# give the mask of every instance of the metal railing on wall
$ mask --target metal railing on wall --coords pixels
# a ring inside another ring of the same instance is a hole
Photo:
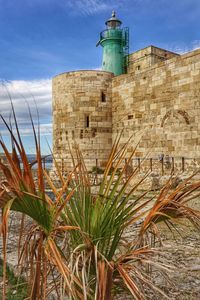
[[[139,173],[149,172],[150,173],[155,173],[160,176],[162,176],[190,171],[195,171],[200,165],[200,158],[176,157],[163,156],[159,157],[148,157],[146,158],[136,157],[129,160],[126,157],[120,166],[119,169],[125,166],[125,176],[129,176],[137,167]],[[102,165],[106,165],[107,160],[105,160],[94,158],[85,158],[84,160],[87,168],[88,165],[89,173],[94,179],[95,177],[97,182],[100,177],[103,172],[104,168]],[[61,169],[61,171],[64,175],[67,169],[67,165],[69,164],[69,159],[57,159],[57,163]]]

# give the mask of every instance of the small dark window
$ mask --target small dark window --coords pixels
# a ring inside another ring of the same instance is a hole
[[[83,139],[83,130],[80,130],[80,139]]]
[[[131,120],[129,119],[133,119],[133,115],[128,115],[128,119]]]
[[[88,114],[85,118],[85,127],[88,128],[89,128],[89,123],[90,123]]]
[[[103,91],[101,94],[101,100],[102,102],[106,102],[106,95]]]
[[[141,68],[139,64],[137,67],[137,70],[141,70],[139,69]]]

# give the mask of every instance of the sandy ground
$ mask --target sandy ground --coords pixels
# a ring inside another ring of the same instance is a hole
[[[162,226],[163,235],[162,236],[163,242],[166,248],[165,255],[170,262],[176,267],[173,273],[169,274],[172,284],[169,284],[160,277],[158,276],[154,276],[159,287],[166,291],[171,300],[196,300],[200,299],[200,237],[199,232],[195,231],[187,222],[181,232],[182,238],[177,233],[174,239],[165,226]],[[8,262],[15,270],[17,265],[17,254],[18,236],[20,225],[20,214],[11,212],[10,229],[8,239]],[[157,296],[148,294],[147,299],[159,300],[166,299],[162,296]],[[200,199],[196,199],[191,205],[200,209]],[[116,299],[126,300],[127,299],[133,299],[133,297],[128,297],[124,296]],[[2,257],[2,242],[0,239],[0,253]]]

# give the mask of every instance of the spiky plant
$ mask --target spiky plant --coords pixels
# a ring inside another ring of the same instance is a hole
[[[162,250],[160,246],[160,232],[159,223],[164,222],[172,231],[174,222],[182,218],[188,219],[199,230],[200,222],[200,212],[188,206],[187,203],[196,196],[200,186],[200,181],[193,183],[189,183],[190,178],[172,191],[170,180],[155,197],[149,196],[147,192],[137,192],[138,188],[142,186],[148,173],[141,179],[137,181],[137,167],[127,176],[126,167],[123,163],[129,142],[120,148],[119,145],[120,137],[116,139],[105,169],[100,186],[94,191],[91,186],[81,153],[77,148],[76,154],[72,155],[73,169],[64,177],[57,166],[57,175],[60,181],[60,187],[58,188],[45,170],[43,170],[39,139],[37,135],[31,118],[35,140],[38,167],[37,172],[37,179],[34,178],[20,135],[13,109],[17,138],[13,133],[12,129],[3,118],[2,118],[10,134],[13,146],[11,154],[2,139],[0,143],[7,158],[7,164],[1,162],[0,167],[6,179],[1,187],[0,196],[0,204],[3,209],[1,231],[3,238],[4,272],[4,282],[6,282],[6,247],[8,228],[9,210],[17,211],[30,218],[34,222],[25,237],[23,244],[19,243],[20,247],[19,261],[28,273],[28,279],[30,286],[30,300],[46,299],[50,292],[55,291],[59,300],[65,295],[74,300],[82,299],[111,300],[115,294],[124,291],[132,295],[134,299],[145,299],[146,290],[150,289],[167,297],[155,284],[151,278],[150,272],[152,268],[156,268],[165,275],[166,270],[171,268],[162,259]],[[49,185],[54,196],[50,199],[45,190],[45,181]],[[131,225],[132,230],[128,239],[124,237]],[[3,294],[3,299],[6,299],[6,286],[4,283]],[[127,160],[128,165],[134,155],[134,151]],[[20,155],[22,166],[19,160]]]
[[[65,199],[61,198],[60,193],[56,192],[55,196],[53,201],[45,192],[45,176],[42,164],[42,159],[40,147],[39,131],[37,137],[31,114],[30,118],[33,130],[33,134],[35,139],[37,171],[37,177],[35,180],[32,170],[32,164],[29,163],[28,158],[23,145],[18,126],[14,109],[12,105],[16,135],[13,133],[13,129],[1,115],[1,118],[10,133],[12,148],[11,154],[1,137],[0,144],[4,152],[7,162],[0,162],[0,169],[3,173],[5,177],[1,183],[0,198],[0,206],[2,209],[2,221],[0,229],[0,233],[3,237],[3,247],[4,269],[3,282],[4,280],[3,291],[3,300],[6,299],[6,252],[8,228],[8,219],[10,210],[17,211],[22,214],[22,224],[20,238],[24,229],[24,216],[29,217],[33,222],[31,227],[26,234],[25,240],[22,246],[19,240],[19,263],[28,270],[28,280],[30,284],[30,299],[46,299],[47,291],[47,279],[49,274],[54,272],[55,266],[65,280],[68,284],[68,288],[72,294],[76,297],[76,291],[73,291],[69,283],[70,271],[68,267],[63,262],[61,258],[61,254],[57,246],[55,241],[58,235],[65,234],[66,231],[78,229],[77,227],[65,226],[60,226],[60,214],[74,192],[73,188]],[[74,278],[76,285],[82,287],[80,282]],[[57,282],[52,275],[54,288]],[[61,195],[63,191],[67,186],[65,182]]]

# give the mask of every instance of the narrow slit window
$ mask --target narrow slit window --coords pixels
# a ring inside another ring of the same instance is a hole
[[[103,91],[101,94],[101,102],[106,102],[106,95]]]
[[[85,118],[85,127],[88,128],[89,128],[90,122],[88,114]]]

